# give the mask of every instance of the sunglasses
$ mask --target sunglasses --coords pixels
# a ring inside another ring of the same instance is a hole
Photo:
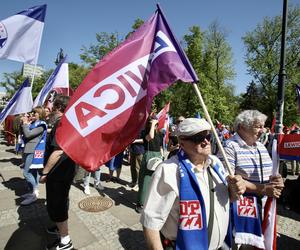
[[[198,144],[202,143],[206,140],[210,142],[212,137],[212,134],[211,133],[207,133],[203,134],[204,133],[199,133],[190,137],[184,138],[181,139],[186,140],[187,140],[192,142],[196,144]]]

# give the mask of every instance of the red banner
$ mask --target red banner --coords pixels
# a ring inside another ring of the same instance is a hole
[[[300,160],[300,134],[289,134],[285,135],[280,135],[279,138],[278,152],[281,159],[298,160]]]

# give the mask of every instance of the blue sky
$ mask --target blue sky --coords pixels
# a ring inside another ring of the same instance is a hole
[[[67,0],[53,0],[49,1],[29,0],[25,1],[13,0],[3,0],[1,4],[0,13],[0,21],[8,17],[29,7],[47,3],[47,10],[43,35],[39,56],[38,64],[43,65],[47,70],[55,67],[53,63],[60,48],[63,48],[65,53],[67,53],[69,61],[77,63],[81,63],[80,56],[82,45],[88,46],[95,43],[95,34],[98,32],[118,32],[122,38],[130,31],[135,19],[140,18],[146,20],[152,15],[156,8],[157,1],[151,0],[102,0],[87,0],[83,1]],[[248,31],[252,31],[256,26],[260,22],[267,16],[271,17],[277,15],[281,15],[282,11],[283,0],[182,0],[160,0],[159,2],[167,18],[170,25],[178,40],[182,40],[183,35],[187,34],[189,27],[195,25],[200,26],[201,30],[205,30],[213,21],[217,20],[223,28],[227,29],[228,35],[227,39],[233,50],[235,71],[237,75],[232,84],[236,85],[236,93],[245,92],[246,86],[252,78],[247,73],[247,69],[244,63],[245,49],[241,38]],[[8,60],[0,60],[0,79],[3,80],[3,72],[13,72],[22,68],[22,63]],[[289,3],[294,4],[300,4],[300,0],[290,0]]]

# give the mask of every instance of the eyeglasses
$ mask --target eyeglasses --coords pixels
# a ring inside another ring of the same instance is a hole
[[[190,137],[182,138],[180,139],[184,140],[188,140],[196,144],[198,144],[202,143],[206,140],[210,142],[212,135],[211,133],[207,133],[203,134],[204,133],[199,133]]]

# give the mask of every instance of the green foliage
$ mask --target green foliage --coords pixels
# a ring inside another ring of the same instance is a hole
[[[235,74],[233,69],[232,54],[231,49],[226,40],[226,35],[223,29],[220,28],[217,22],[214,21],[207,32],[202,32],[199,27],[194,26],[189,29],[190,33],[184,36],[184,44],[186,53],[200,80],[198,85],[212,120],[217,119],[223,123],[230,124],[232,123],[239,109],[238,102],[238,98],[234,96],[234,87],[229,82],[233,79]],[[194,117],[198,111],[204,118],[204,113],[192,85],[188,83],[177,82],[154,99],[155,105],[159,110],[170,100],[171,106],[170,112],[172,116],[177,117],[181,115],[188,117]]]
[[[132,31],[127,34],[125,38],[126,39],[135,31],[141,26],[144,22],[142,19],[138,18],[134,21],[134,24],[132,26]]]
[[[257,103],[261,102],[260,101],[260,91],[254,81],[252,81],[248,86],[245,94],[242,94],[242,99],[240,102],[240,109],[242,110],[253,109],[257,109]]]
[[[80,57],[84,63],[91,67],[95,66],[98,61],[102,59],[105,55],[114,49],[121,41],[118,36],[117,32],[113,33],[101,32],[96,34],[96,38],[97,44],[95,45],[91,45],[87,48],[88,47],[83,46],[81,50],[83,51],[80,55]]]
[[[248,66],[248,71],[253,77],[258,89],[258,92],[256,108],[267,115],[269,116],[268,124],[269,126],[273,118],[276,107],[278,78],[280,62],[281,36],[281,17],[279,16],[272,18],[265,18],[262,23],[258,24],[256,28],[252,31],[247,33],[243,38],[246,49],[246,63]],[[299,117],[296,112],[296,101],[295,85],[300,82],[300,72],[296,65],[300,59],[300,10],[299,6],[290,6],[288,17],[286,40],[286,72],[287,78],[285,86],[284,124],[289,125],[295,122],[299,123]],[[247,103],[247,96],[251,93],[247,93],[245,97],[242,97],[242,103]]]
[[[4,81],[0,82],[0,86],[5,88],[6,91],[9,97],[11,97],[24,81],[25,79],[20,72],[16,71],[15,72],[9,73],[4,73]]]
[[[73,63],[69,63],[69,79],[70,87],[74,90],[81,84],[83,80],[86,76],[90,70],[90,69],[81,65]]]

